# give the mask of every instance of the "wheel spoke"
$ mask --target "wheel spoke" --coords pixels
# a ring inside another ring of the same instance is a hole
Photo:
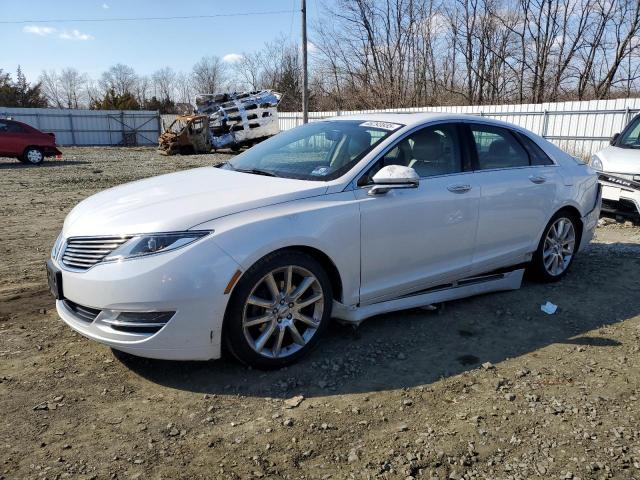
[[[564,238],[565,230],[565,223],[564,219],[560,219],[557,224],[557,229],[556,227],[557,235],[557,240],[561,240]]]
[[[272,308],[274,301],[269,301],[252,295],[248,298],[247,303],[253,305],[268,309]]]
[[[265,281],[268,287],[274,301],[274,302],[278,300],[280,296],[280,292],[272,272],[266,276]]]
[[[277,339],[272,351],[273,357],[278,357],[280,353],[282,346],[283,341],[285,332],[285,328],[280,328],[278,332],[278,334]]]
[[[304,339],[300,334],[296,327],[293,323],[288,326],[291,333],[292,339],[293,337],[294,342],[302,346],[304,346],[306,343]]]
[[[312,318],[306,315],[299,313],[298,313],[295,318],[295,319],[299,320],[309,326],[313,328],[317,328],[318,326],[318,322],[317,322]]]
[[[314,277],[305,277],[302,281],[297,287],[291,295],[292,300],[297,300],[301,295],[305,293],[312,284],[316,281]]]
[[[553,262],[554,256],[554,254],[550,254],[546,256],[545,256],[543,260],[544,260],[545,267],[548,271],[550,269]]]
[[[292,266],[288,266],[286,271],[285,290],[285,295],[289,295],[293,287],[292,282],[293,271],[293,267]]]
[[[251,319],[246,321],[244,324],[245,327],[251,327],[265,323],[272,320],[273,318],[271,314],[267,314],[267,315],[262,316]]]
[[[268,326],[266,330],[262,333],[255,343],[255,347],[258,352],[261,352],[269,339],[274,332],[276,328],[276,324],[272,322],[272,324]]]
[[[296,303],[296,306],[300,309],[304,308],[319,301],[323,299],[323,295],[319,293],[313,296],[302,301]]]

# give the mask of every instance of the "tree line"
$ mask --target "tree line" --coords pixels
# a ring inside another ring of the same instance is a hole
[[[640,0],[334,0],[320,5],[319,20],[310,26],[310,109],[315,110],[346,110],[456,104],[537,103],[549,101],[601,99],[637,95],[640,91]],[[176,112],[181,104],[193,104],[195,94],[240,90],[274,89],[284,94],[280,111],[298,111],[301,107],[302,66],[299,43],[282,36],[254,51],[226,57],[204,56],[186,73],[166,66],[148,75],[139,74],[129,65],[115,64],[94,79],[72,67],[43,72],[34,84],[29,84],[19,70],[15,81],[0,69],[0,106],[48,106],[62,108],[123,109],[148,109],[171,113]]]

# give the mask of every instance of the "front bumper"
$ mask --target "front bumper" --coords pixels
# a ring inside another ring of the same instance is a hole
[[[604,173],[599,173],[599,180],[603,189],[603,200],[608,210],[621,213],[627,213],[633,215],[640,215],[640,182],[635,181],[612,174]]]
[[[143,357],[172,360],[206,360],[220,357],[222,323],[229,295],[225,295],[224,291],[230,279],[240,267],[208,237],[178,250],[127,261],[100,264],[81,272],[67,270],[58,261],[53,263],[62,270],[62,291],[64,298],[55,302],[59,316],[73,329],[86,337],[122,351]],[[113,319],[117,318],[118,312],[127,312],[128,318],[135,318],[137,312],[175,312],[160,329],[125,329],[114,327]]]

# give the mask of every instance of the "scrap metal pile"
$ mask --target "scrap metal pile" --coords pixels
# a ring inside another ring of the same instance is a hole
[[[237,151],[243,146],[250,146],[279,132],[277,107],[283,95],[270,90],[252,92],[213,94],[203,94],[196,97],[196,115],[178,116],[159,138],[159,151],[169,156],[178,153],[206,153],[212,149],[229,148]]]

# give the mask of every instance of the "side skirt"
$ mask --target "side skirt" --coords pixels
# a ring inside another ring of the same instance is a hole
[[[350,323],[357,325],[367,318],[380,314],[424,306],[468,297],[491,292],[512,290],[516,290],[520,288],[524,272],[524,268],[502,273],[491,274],[464,279],[450,285],[421,292],[391,300],[364,306],[346,306],[334,300],[332,317]]]

